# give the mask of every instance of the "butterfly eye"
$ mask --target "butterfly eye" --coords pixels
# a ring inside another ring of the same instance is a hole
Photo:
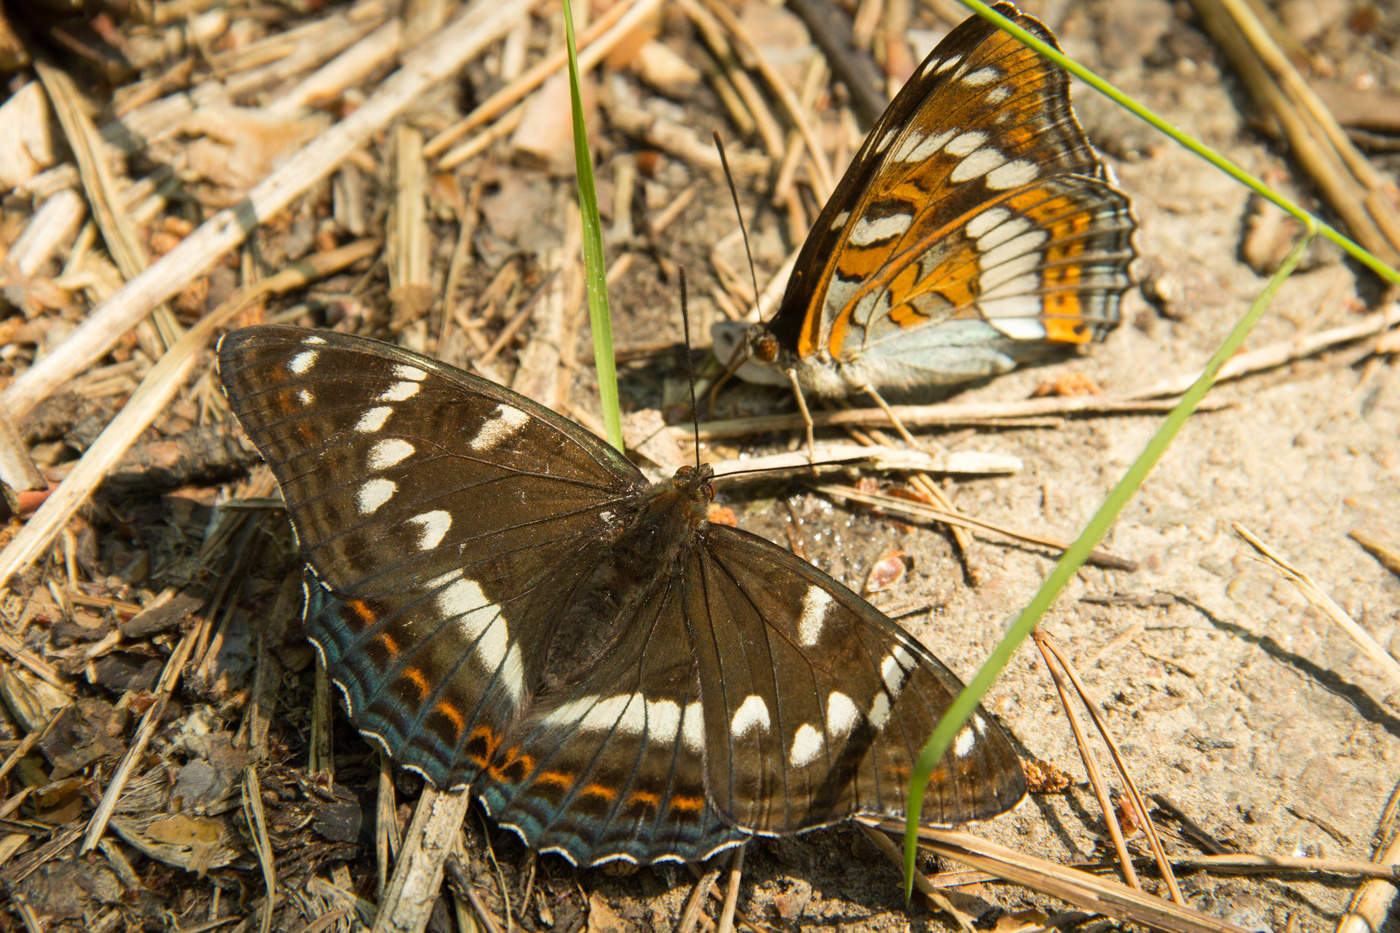
[[[778,359],[779,345],[777,340],[771,333],[762,333],[754,343],[754,356],[767,363],[773,363]]]

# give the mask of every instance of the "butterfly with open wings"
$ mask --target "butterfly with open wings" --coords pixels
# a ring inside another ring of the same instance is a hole
[[[902,818],[910,771],[924,741],[961,688],[959,680],[913,637],[838,581],[761,537],[705,520],[713,492],[709,467],[689,468],[654,486],[622,455],[579,425],[494,383],[392,345],[337,333],[270,326],[232,331],[218,345],[219,374],[234,414],[276,475],[309,574],[307,600],[308,631],[357,728],[393,759],[441,787],[470,786],[494,818],[533,846],[583,864],[703,859],[752,836],[791,833],[862,815]],[[931,779],[921,815],[926,822],[953,824],[990,817],[1014,806],[1025,794],[1024,774],[1008,736],[981,710],[960,733]]]
[[[714,327],[715,355],[723,362],[746,354],[739,376],[749,381],[796,386],[809,395],[835,397],[871,389],[882,395],[905,397],[1003,373],[1018,365],[1105,337],[1118,324],[1120,296],[1129,286],[1135,224],[1127,197],[1108,182],[1108,170],[1092,148],[1071,109],[1066,74],[1013,37],[975,15],[951,31],[928,56],[881,116],[825,206],[800,252],[776,316],[751,328],[724,322]],[[1053,46],[1050,30],[1006,2],[994,9]]]

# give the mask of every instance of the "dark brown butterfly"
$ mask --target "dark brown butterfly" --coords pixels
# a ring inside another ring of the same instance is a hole
[[[234,413],[275,472],[312,579],[308,586],[308,631],[360,730],[397,761],[441,787],[470,786],[497,821],[537,848],[583,863],[701,859],[756,834],[790,833],[864,814],[901,817],[913,760],[962,684],[919,642],[839,582],[762,538],[705,520],[712,492],[708,467],[683,470],[654,486],[624,457],[584,428],[500,386],[388,344],[342,334],[262,326],[231,333],[219,343],[219,372]],[[943,825],[990,817],[1015,805],[1026,792],[1020,764],[1004,731],[980,711],[962,731],[929,784],[922,818]]]

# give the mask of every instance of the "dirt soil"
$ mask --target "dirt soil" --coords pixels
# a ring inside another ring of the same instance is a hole
[[[345,892],[376,901],[373,825],[381,771],[374,753],[336,713],[333,784],[311,773],[313,655],[297,632],[296,564],[275,510],[210,543],[228,496],[276,496],[264,469],[236,442],[210,374],[203,369],[140,442],[147,457],[183,443],[215,471],[125,462],[42,561],[4,594],[3,632],[59,673],[68,698],[29,702],[64,717],[36,746],[0,769],[0,927],[39,929],[192,929],[213,918],[239,917],[232,930],[259,924],[264,887],[241,803],[245,765],[256,763],[281,886],[274,928],[297,929],[348,904]],[[1400,369],[1363,340],[1219,385],[1210,398],[1224,405],[1192,418],[1101,545],[1136,570],[1081,569],[1042,624],[1082,677],[1143,793],[1166,801],[1226,852],[1368,861],[1393,828],[1381,818],[1396,787],[1400,700],[1397,684],[1235,531],[1243,525],[1310,577],[1385,648],[1400,643],[1400,577],[1349,535],[1364,531],[1400,549]],[[1014,373],[954,395],[956,402],[1024,400],[1042,385],[1088,376],[1110,398],[1198,370],[1260,291],[1295,230],[1228,177],[1079,86],[1079,115],[1132,199],[1139,220],[1137,288],[1126,297],[1123,326],[1087,355]],[[762,158],[761,146],[727,118],[710,81],[670,95],[640,82],[636,64],[612,64],[594,74],[590,115],[609,258],[631,257],[611,289],[625,409],[675,412],[685,390],[674,270],[686,268],[696,335],[721,316],[714,252],[742,271],[732,207],[721,179],[636,128],[639,116],[685,129],[704,147],[713,128],[743,157]],[[479,356],[559,273],[572,283],[572,160],[550,142],[536,152],[505,131],[477,156],[428,180],[431,295],[415,320],[379,263],[267,302],[239,322],[276,319],[399,338],[459,365]],[[821,498],[800,478],[720,489],[741,524],[801,552],[856,589],[881,553],[901,549],[911,571],[873,601],[903,620],[952,670],[969,677],[1054,564],[1054,553],[978,532],[964,555],[941,527],[908,525]],[[1165,117],[1315,210],[1318,201],[1185,5],[1156,0],[1026,0],[1074,56]],[[956,507],[981,519],[1070,541],[1162,422],[1160,413],[1068,417],[1037,427],[928,432],[934,450],[1010,453],[1024,464],[1014,475],[946,482]],[[472,811],[462,872],[495,917],[529,929],[674,929],[694,881],[691,870],[673,865],[621,875],[540,859]],[[750,845],[739,895],[739,916],[759,929],[957,929],[924,902],[905,912],[898,873],[854,827]],[[1040,795],[975,832],[1031,855],[1074,864],[1105,864],[1104,826],[1050,677],[1028,643],[986,701],[1023,748],[1071,776],[1068,793]],[[390,132],[263,229],[175,310],[187,324],[248,279],[353,234],[382,235],[391,196]],[[1180,883],[1191,907],[1249,930],[1320,931],[1334,927],[1361,879],[1345,873],[1236,874],[1183,869]],[[1278,3],[1284,22],[1330,79],[1400,108],[1400,11],[1338,0],[1311,23],[1299,4]],[[1283,288],[1244,349],[1297,340],[1384,306],[1376,279],[1319,244]],[[125,340],[103,361],[119,388],[68,395],[59,433],[22,428],[44,468],[61,472],[91,441],[151,361],[147,336]],[[155,679],[211,598],[222,609],[198,640],[102,848],[80,856],[75,844],[159,691]],[[173,154],[206,127],[127,158],[127,180],[168,162],[186,169],[183,194],[142,226],[147,243],[182,235],[236,185]],[[5,383],[80,321],[96,300],[73,284],[72,304],[3,311]],[[747,171],[738,180],[763,283],[806,229],[772,200],[772,175]],[[521,49],[493,50],[409,114],[426,139],[503,85],[500,61]],[[789,10],[751,2],[739,12],[793,87],[820,53]],[[1018,886],[981,883],[954,889],[963,910],[1008,929],[1065,904]],[[15,712],[44,688],[6,648],[0,761],[48,718]],[[823,141],[846,158],[859,138],[841,92],[822,82],[817,107]],[[231,6],[230,22],[276,33],[343,9]],[[715,62],[679,7],[658,24],[664,47],[698,70]],[[717,417],[791,410],[785,392],[743,385],[723,392]],[[920,6],[901,35],[915,63],[951,24]],[[553,8],[514,37],[531,64],[559,41]],[[489,364],[505,380],[548,325],[529,320]],[[799,438],[764,434],[706,445],[707,457],[790,448]],[[578,366],[568,409],[587,416],[598,409],[591,368]],[[1204,845],[1157,809],[1172,854],[1200,854]],[[114,118],[115,86],[85,77],[99,125]],[[695,198],[664,233],[649,236],[647,222],[693,186]],[[592,347],[573,312],[564,315],[566,354],[587,360]],[[33,208],[19,189],[5,204],[6,245]],[[361,185],[368,214],[357,228],[340,211],[349,186]],[[137,611],[168,587],[188,601],[154,619]],[[397,771],[398,815],[405,822],[420,781]],[[1393,135],[1371,160],[1394,183],[1400,175]],[[338,117],[387,73],[383,69],[329,111]],[[148,63],[141,77],[165,74],[175,57]],[[445,899],[434,928],[457,929]],[[267,87],[239,103],[259,106],[277,95]],[[24,70],[9,79],[12,94],[33,77]],[[0,545],[23,523],[11,516]],[[59,65],[88,76],[76,57]]]

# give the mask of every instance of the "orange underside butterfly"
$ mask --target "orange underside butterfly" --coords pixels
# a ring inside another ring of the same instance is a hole
[[[742,348],[748,356],[738,375],[750,381],[799,386],[804,392],[829,398],[871,388],[882,395],[907,396],[1006,372],[1019,364],[1103,338],[1118,324],[1120,295],[1129,287],[1134,223],[1128,198],[1109,183],[1107,169],[1089,143],[1070,106],[1067,76],[1057,67],[980,17],[959,24],[933,51],[883,113],[822,211],[800,253],[778,312],[769,322],[752,327],[723,323],[714,329],[716,356],[727,361]],[[995,9],[1053,46],[1056,41],[1043,24],[1003,2]]]

